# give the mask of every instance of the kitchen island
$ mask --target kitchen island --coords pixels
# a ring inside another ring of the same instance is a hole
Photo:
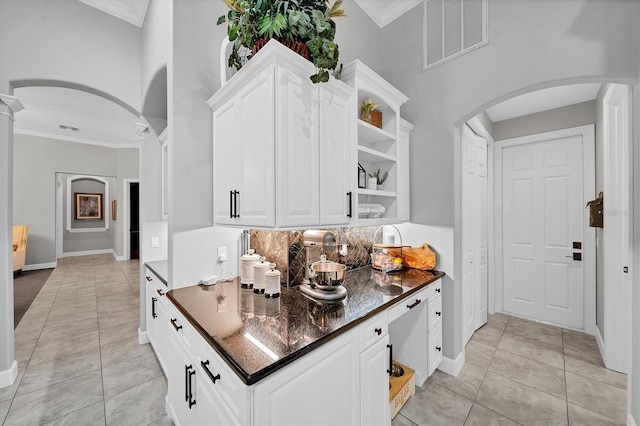
[[[348,293],[345,299],[335,302],[321,302],[310,299],[296,288],[281,288],[280,298],[268,298],[242,286],[239,279],[207,286],[185,287],[168,292],[171,351],[168,364],[169,392],[166,409],[176,424],[215,423],[215,417],[221,423],[249,424],[338,423],[360,424],[389,423],[387,373],[393,344],[393,358],[415,369],[419,385],[431,374],[429,356],[430,316],[427,309],[437,300],[437,320],[441,317],[440,286],[443,273],[407,269],[399,273],[386,274],[367,267],[348,272],[344,284]],[[344,402],[330,410],[319,410],[315,420],[308,419],[308,412],[316,403],[314,395],[326,393]],[[394,323],[404,322],[411,325],[402,325],[396,333],[390,333]]]

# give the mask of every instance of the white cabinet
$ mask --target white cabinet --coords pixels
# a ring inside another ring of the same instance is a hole
[[[257,383],[254,390],[254,424],[261,425],[292,425],[315,424],[321,425],[340,424],[360,425],[359,365],[360,357],[358,333],[356,329],[341,335],[274,374]]]
[[[167,313],[166,286],[146,267],[146,284],[145,288],[146,312],[146,320],[147,334],[150,342],[162,367],[166,371],[166,362],[168,355],[168,348],[166,324]]]
[[[274,40],[269,42],[257,55],[207,102],[213,110],[214,223],[218,224],[270,228],[285,228],[337,224],[348,224],[349,155],[351,118],[352,89],[342,82],[334,80],[318,85],[311,83],[308,77],[313,71],[313,65]]]
[[[355,89],[353,116],[357,118],[357,125],[352,126],[352,137],[354,141],[351,155],[352,161],[350,169],[352,186],[354,193],[354,224],[365,225],[392,223],[407,219],[408,185],[406,167],[409,161],[408,139],[401,132],[400,106],[409,99],[360,61],[356,60],[346,65],[341,79]],[[360,104],[370,98],[378,105],[377,111],[382,113],[382,121],[381,128],[364,121],[360,117]],[[362,188],[358,186],[357,174],[358,166],[363,167],[369,176],[379,171],[381,175],[389,173],[383,184],[373,188]]]
[[[387,312],[383,312],[360,327],[361,347],[362,351],[360,355],[360,407],[361,425],[375,425],[390,424],[391,418],[389,399],[389,382],[390,350],[387,319]]]
[[[186,425],[195,423],[195,409],[197,405],[197,382],[196,371],[191,350],[189,327],[184,319],[171,304],[168,311],[170,325],[169,330],[169,337],[171,345],[167,366],[168,391],[167,402],[167,412],[176,425]]]

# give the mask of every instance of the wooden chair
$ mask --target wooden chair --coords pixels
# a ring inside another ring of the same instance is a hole
[[[13,226],[13,272],[21,272],[25,265],[26,252],[28,233],[28,226],[24,225]]]

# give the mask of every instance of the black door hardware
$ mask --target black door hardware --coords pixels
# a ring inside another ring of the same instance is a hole
[[[409,305],[407,305],[407,308],[412,309],[417,306],[417,305],[421,303],[421,300],[420,299],[416,299],[416,300],[413,304]]]
[[[382,329],[380,328],[375,328],[374,331],[379,337],[382,333]]]
[[[178,325],[176,324],[177,318],[172,318],[174,319],[170,319],[170,321],[173,326],[176,330],[177,331],[181,329],[182,327],[182,325]]]
[[[389,368],[387,371],[390,377],[393,373],[393,359],[392,350],[393,352],[392,346],[391,344],[387,344],[387,348],[389,349]]]
[[[163,296],[164,294],[164,292],[162,290],[158,289],[156,289],[158,295]]]
[[[153,318],[157,318],[156,307],[157,298],[156,297],[152,297],[152,316]]]
[[[348,193],[347,191],[348,203],[348,212],[347,217],[352,217],[352,193],[350,190]]]
[[[216,380],[220,380],[220,374],[218,374],[214,376],[210,370],[209,371],[208,365],[210,364],[209,360],[205,360],[207,361],[201,361],[201,365],[204,370],[215,385]]]

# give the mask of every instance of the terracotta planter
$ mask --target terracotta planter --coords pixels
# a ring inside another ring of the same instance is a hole
[[[380,111],[371,111],[370,113],[365,115],[364,113],[362,116],[362,120],[375,126],[381,129],[382,129],[382,112]]]
[[[282,44],[306,59],[311,61],[311,54],[308,48],[305,43],[300,41],[296,41],[290,42],[281,40],[277,38],[275,39]],[[262,39],[257,41],[252,49],[252,55],[254,55],[271,39]]]

